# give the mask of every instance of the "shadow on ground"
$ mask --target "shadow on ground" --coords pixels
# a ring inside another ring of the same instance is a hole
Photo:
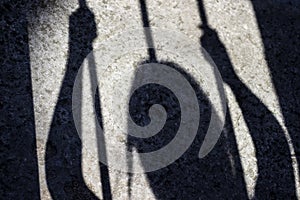
[[[31,75],[27,27],[28,25],[27,17],[30,10],[36,6],[37,1],[28,1],[22,0],[20,1],[0,1],[0,8],[1,18],[0,25],[1,29],[0,38],[1,51],[0,61],[1,65],[0,70],[0,195],[1,199],[29,199],[40,199],[37,156],[36,147],[36,138],[34,116]]]
[[[70,16],[69,23],[69,53],[65,75],[62,84],[57,103],[55,109],[49,134],[46,146],[46,175],[48,188],[53,199],[98,199],[87,186],[84,181],[82,173],[81,159],[82,147],[81,141],[79,137],[81,130],[76,131],[72,113],[72,94],[74,82],[79,69],[83,61],[93,49],[92,44],[97,35],[96,25],[94,15],[87,6],[84,0],[79,0],[80,7]],[[101,177],[103,188],[103,199],[111,199],[108,171],[106,166],[101,166]]]
[[[220,72],[224,82],[228,84],[235,96],[238,104],[241,110],[255,147],[258,169],[258,178],[256,182],[255,193],[255,197],[259,199],[274,198],[295,198],[295,183],[289,147],[283,131],[279,123],[268,108],[263,104],[239,78],[235,73],[225,47],[220,40],[216,31],[209,27],[206,19],[205,10],[200,0],[198,2],[200,15],[202,20],[202,24],[201,28],[204,32],[203,36],[200,40],[201,44],[208,52],[216,64]]]
[[[300,21],[300,2],[296,0],[270,0],[264,1],[252,0],[252,2],[256,16],[262,39],[264,46],[265,56],[280,105],[283,115],[285,124],[291,137],[295,153],[293,156],[297,157],[298,165],[300,162],[300,86]]]
[[[251,91],[239,78],[235,73],[225,47],[219,38],[218,33],[209,26],[202,1],[198,0],[199,15],[202,21],[201,29],[204,33],[200,40],[200,44],[209,54],[217,66],[225,83],[227,83],[233,92],[241,109],[255,147],[258,169],[258,177],[256,182],[254,199],[277,199],[285,198],[296,199],[295,183],[289,147],[282,128],[272,113]],[[240,161],[232,125],[231,118],[228,112],[224,130],[222,136],[213,151],[203,159],[196,157],[208,123],[202,121],[196,138],[193,144],[183,156],[167,167],[154,172],[146,173],[151,187],[157,199],[248,199]],[[256,12],[260,11],[258,18],[262,32],[265,45],[277,47],[266,50],[266,55],[272,71],[275,84],[280,91],[278,93],[293,140],[297,151],[299,146],[297,142],[296,131],[298,127],[294,122],[299,119],[297,107],[299,103],[295,93],[300,91],[297,80],[297,48],[299,41],[299,34],[292,35],[284,35],[287,29],[292,34],[294,27],[297,23],[295,13],[299,16],[299,12],[293,10],[287,14],[282,10],[271,5],[254,1],[257,5]],[[152,151],[169,142],[176,132],[176,125],[180,119],[180,109],[175,97],[168,91],[155,85],[142,87],[131,100],[131,116],[138,124],[143,126],[148,123],[147,111],[155,102],[163,105],[168,113],[168,119],[164,128],[159,134],[159,139],[153,137],[143,140],[132,137],[128,137],[129,149],[135,147],[139,152]],[[193,85],[198,97],[202,118],[210,119],[207,115],[210,111],[211,107],[197,86]],[[140,0],[142,18],[144,26],[149,26],[147,9],[145,0]],[[149,62],[158,62],[155,53],[155,49],[148,49],[149,55]],[[282,23],[276,31],[266,24],[273,20],[273,24]],[[283,51],[282,56],[293,55],[282,60],[282,64],[278,65],[279,52]],[[268,34],[275,38],[285,36],[278,44],[269,39]],[[182,72],[190,83],[194,82],[188,74]],[[147,98],[143,94],[148,91],[154,95]],[[173,63],[165,63],[171,67],[180,68]],[[287,26],[283,23],[293,23]]]
[[[152,172],[147,172],[147,177],[156,199],[229,199],[233,198],[238,199],[247,199],[247,194],[240,160],[229,114],[226,117],[226,125],[218,142],[211,153],[203,159],[199,159],[198,154],[209,124],[210,115],[212,107],[209,103],[206,97],[191,76],[175,63],[170,62],[158,61],[156,57],[156,51],[152,48],[148,48],[149,60],[144,62],[154,62],[166,65],[179,71],[191,84],[197,95],[201,119],[197,135],[193,143],[189,148],[177,161],[162,169]],[[128,149],[136,148],[138,152],[147,152],[157,150],[170,142],[177,132],[180,122],[180,105],[175,95],[165,87],[153,84],[149,84],[142,87],[134,92],[130,102],[130,113],[132,118],[138,125],[143,126],[149,123],[148,110],[154,104],[159,104],[163,106],[167,113],[167,120],[165,125],[161,131],[156,135],[146,139],[141,139],[130,136],[128,138]],[[148,13],[145,0],[140,0],[141,13],[144,26],[149,27]],[[151,34],[146,34],[147,43],[153,40]],[[129,188],[131,185],[130,180],[132,175],[129,173]]]
[[[5,1],[0,2],[1,18],[1,52],[0,85],[0,188],[0,196],[4,199],[40,199],[33,103],[27,25],[27,12],[36,6],[37,1],[26,1],[22,0],[17,2]],[[156,56],[155,49],[148,48],[149,62],[162,63],[178,70],[190,82],[197,94],[201,118],[199,130],[195,140],[188,150],[175,162],[165,168],[146,174],[152,190],[157,199],[248,199],[242,168],[229,112],[226,117],[226,124],[220,139],[211,153],[203,159],[198,159],[198,153],[208,126],[212,107],[190,74],[181,70],[176,63],[159,61]],[[255,147],[258,169],[258,177],[255,189],[255,199],[296,199],[295,184],[289,147],[281,127],[271,112],[251,91],[239,78],[235,73],[225,47],[219,38],[217,32],[209,26],[202,1],[198,0],[199,14],[202,21],[201,28],[205,34],[200,38],[200,45],[205,48],[216,64],[225,83],[227,83],[233,92],[241,109]],[[72,112],[72,90],[76,75],[84,59],[92,50],[92,43],[97,34],[94,16],[83,0],[79,0],[80,7],[70,16],[69,31],[69,54],[66,71],[53,117],[46,148],[46,174],[48,187],[53,199],[98,199],[84,183],[81,164],[81,142],[73,121]],[[264,45],[265,54],[287,128],[291,137],[299,164],[300,140],[300,115],[299,111],[300,71],[300,49],[300,3],[296,1],[282,0],[264,1],[252,0],[254,9]],[[152,151],[166,145],[175,136],[180,120],[180,110],[178,101],[171,91],[159,85],[147,85],[136,91],[130,102],[130,115],[137,124],[142,125],[149,123],[147,111],[151,105],[158,103],[164,106],[168,113],[167,122],[159,134],[148,139],[128,138],[128,149],[136,148],[140,152]],[[111,199],[111,193],[108,170],[106,166],[101,165],[101,179],[104,199]],[[145,27],[150,27],[145,0],[140,0],[142,20]],[[131,187],[131,173],[127,185]],[[96,105],[99,115],[101,105]],[[95,98],[99,103],[99,92]],[[151,94],[145,99],[145,93]]]

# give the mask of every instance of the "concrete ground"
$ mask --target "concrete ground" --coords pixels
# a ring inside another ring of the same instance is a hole
[[[94,136],[81,136],[82,142],[71,133],[76,130],[73,124],[70,92],[77,73],[76,69],[88,52],[81,49],[93,49],[109,54],[109,48],[102,45],[112,37],[145,25],[145,11],[141,11],[141,5],[138,0],[120,1],[99,1],[87,0],[85,8],[80,8],[77,0],[59,1],[45,0],[28,14],[28,30],[32,87],[37,148],[40,192],[41,199],[206,199],[293,199],[300,198],[299,161],[299,141],[295,141],[299,136],[299,126],[288,123],[280,95],[269,60],[268,48],[278,49],[278,59],[290,56],[287,52],[290,42],[282,41],[289,33],[283,32],[278,25],[287,24],[285,30],[295,30],[295,35],[288,36],[295,45],[299,44],[299,18],[300,14],[299,4],[276,0],[268,4],[245,0],[204,0],[202,6],[197,0],[174,1],[167,0],[147,1],[148,21],[153,30],[153,40],[155,44],[165,40],[155,35],[156,31],[170,30],[174,32],[174,44],[176,40],[176,33],[184,34],[194,46],[188,46],[184,48],[199,49],[201,45],[209,54],[218,68],[223,79],[227,102],[226,122],[221,136],[213,150],[203,160],[197,157],[203,138],[200,133],[185,154],[169,166],[153,172],[132,174],[99,164],[97,145]],[[123,116],[116,111],[109,110],[112,96],[125,93],[130,91],[130,85],[114,88],[113,81],[109,79],[99,87],[104,127],[111,132],[120,125],[108,118],[114,114],[116,121]],[[136,52],[126,52],[126,55],[120,55],[102,76],[126,76],[139,61],[148,59],[146,40]],[[157,60],[171,61],[184,65],[192,58],[187,55],[176,55],[176,48],[171,52],[164,51],[168,43],[157,46],[156,54]],[[290,91],[286,91],[292,98],[288,104],[293,107],[295,119],[299,119],[297,88],[299,84],[295,81]],[[290,79],[297,81],[299,76],[299,59],[296,55],[294,71]],[[278,32],[264,32],[264,19]],[[95,124],[88,122],[86,128],[91,132],[96,129]],[[115,145],[114,141],[127,139],[109,136],[110,144]],[[265,45],[268,40],[276,41],[272,48]],[[258,19],[260,7],[266,18]],[[290,16],[283,22],[278,19],[285,14]],[[203,109],[203,117],[209,118],[208,110]],[[124,40],[117,49],[128,45]],[[295,46],[291,50],[299,53],[299,47]],[[282,43],[288,45],[286,49],[282,50]],[[84,82],[83,88],[89,88],[89,84]],[[202,16],[204,7],[207,20]],[[143,169],[145,164],[136,162]],[[288,64],[294,63],[287,57]],[[282,13],[274,13],[280,8]],[[133,41],[139,41],[132,36]],[[158,138],[161,143],[166,142]],[[142,39],[144,33],[140,32]],[[85,37],[90,39],[82,41]],[[127,120],[122,124],[126,126]],[[273,14],[276,19],[272,20]]]

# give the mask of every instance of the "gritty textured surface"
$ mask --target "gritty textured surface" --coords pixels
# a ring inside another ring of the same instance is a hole
[[[85,57],[93,49],[108,50],[100,44],[110,37],[123,31],[143,26],[139,1],[87,1],[87,7],[80,7],[77,0],[62,1],[58,0],[30,1],[6,1],[0,2],[1,8],[1,52],[5,52],[1,58],[0,81],[0,199],[40,199],[67,199],[245,199],[249,198],[266,199],[295,199],[300,193],[299,171],[298,164],[300,160],[299,85],[300,10],[298,1],[276,0],[262,2],[257,0],[247,1],[204,0],[204,5],[206,12],[207,24],[200,18],[197,1],[188,0],[175,2],[167,0],[147,1],[149,24],[154,28],[178,31],[188,36],[196,47],[204,47],[216,64],[224,81],[228,105],[226,123],[220,139],[212,152],[203,159],[198,159],[198,152],[203,140],[211,109],[205,97],[191,77],[186,77],[196,90],[202,120],[196,139],[187,151],[175,162],[163,169],[143,174],[130,174],[107,168],[99,163],[96,141],[89,137],[86,141],[95,151],[89,151],[84,147],[77,133],[72,116],[72,89],[77,72]],[[168,129],[166,133],[172,133],[163,139],[128,141],[140,151],[146,151],[153,148],[158,148],[174,134],[178,120],[178,104],[163,88],[142,88],[133,99],[133,109],[140,103],[145,107],[132,111],[131,115],[139,124],[147,123],[146,109],[154,102],[160,102],[175,109],[169,113]],[[134,66],[142,60],[148,60],[147,48],[137,54],[130,52],[126,55],[121,55],[110,67],[106,74],[114,73],[123,62],[127,66]],[[188,58],[183,55],[176,55],[176,50],[168,53],[164,52],[164,46],[159,46],[156,51],[158,61],[174,62],[183,65]],[[105,103],[110,101],[109,90],[115,90],[119,88],[106,88],[107,92],[100,92],[104,126],[106,117],[113,113],[105,110]],[[153,94],[166,92],[165,96],[157,97]],[[149,97],[145,93],[152,91]],[[154,43],[159,40],[153,37]]]

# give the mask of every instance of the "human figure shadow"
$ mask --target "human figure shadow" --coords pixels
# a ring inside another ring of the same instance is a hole
[[[203,93],[191,76],[174,63],[168,62],[159,62],[177,70],[190,82],[197,96],[201,118],[199,128],[195,140],[185,153],[177,160],[166,167],[155,171],[146,173],[147,179],[153,193],[157,199],[248,199],[240,160],[229,114],[226,117],[226,124],[218,142],[212,151],[204,159],[199,159],[199,150],[203,142],[209,123],[210,115],[212,107]],[[149,84],[141,87],[133,93],[130,102],[130,114],[133,120],[137,125],[142,126],[149,124],[150,120],[148,114],[149,108],[155,104],[159,104],[163,106],[167,113],[167,120],[162,130],[154,136],[144,139],[128,136],[128,150],[131,151],[135,148],[137,152],[142,153],[151,152],[160,149],[169,143],[175,136],[179,127],[181,112],[179,103],[175,95],[169,89],[157,84]],[[131,194],[130,181],[132,174],[129,174],[129,194]],[[131,167],[130,159],[128,159],[128,166]],[[147,162],[141,164],[146,166]]]
[[[294,155],[297,159],[299,166],[300,160],[300,82],[300,61],[299,57],[300,53],[300,2],[296,0],[270,1],[270,0],[263,1],[251,0],[255,12],[263,43],[265,56],[280,105],[286,127],[291,137],[293,146],[295,151]]]
[[[1,65],[0,70],[0,199],[40,199],[40,193],[38,169],[35,126],[31,76],[30,59],[28,39],[28,15],[29,11],[35,8],[37,2],[33,0],[27,1],[23,0],[19,1],[0,1],[0,11],[1,15],[0,22],[0,61]]]
[[[147,39],[149,59],[140,63],[158,63],[163,64],[178,71],[192,86],[197,96],[201,119],[196,137],[192,144],[184,154],[176,161],[164,168],[151,172],[146,173],[147,178],[153,193],[157,199],[242,199],[248,199],[240,160],[229,114],[226,117],[226,124],[219,140],[215,147],[205,158],[201,159],[198,158],[200,148],[208,128],[210,118],[213,107],[208,100],[199,86],[190,74],[184,71],[180,66],[175,63],[167,61],[161,61],[157,59],[156,52],[152,45],[153,40],[149,25],[148,14],[145,0],[140,0],[141,13],[144,26],[147,26],[148,33],[145,33]],[[147,84],[134,91],[129,103],[129,110],[130,116],[135,123],[140,126],[144,126],[150,123],[150,119],[148,115],[149,108],[155,104],[160,104],[165,108],[167,115],[166,123],[160,132],[153,136],[148,138],[139,138],[129,135],[127,139],[128,150],[131,151],[134,147],[138,153],[151,152],[160,149],[169,143],[175,136],[180,124],[181,109],[177,97],[167,88],[163,86],[155,84]],[[129,173],[128,188],[129,186],[129,197],[132,192],[130,187],[132,186],[131,179],[132,174]],[[133,167],[129,157],[128,157],[128,168]],[[147,163],[141,163],[146,167]]]
[[[87,6],[85,0],[79,0],[79,8],[70,16],[69,23],[69,55],[65,74],[55,109],[49,134],[46,146],[46,177],[49,190],[53,199],[98,199],[86,185],[82,176],[81,156],[82,144],[75,126],[72,113],[72,95],[74,82],[79,69],[83,61],[93,49],[92,44],[97,35],[96,23],[95,22],[94,15]],[[105,191],[103,195],[104,199],[111,199],[110,189],[108,195]],[[78,126],[79,132],[82,129]],[[104,166],[104,170],[108,170]],[[108,182],[104,182],[103,186]],[[100,170],[103,171],[103,166]],[[89,69],[94,71],[96,69]]]
[[[219,38],[218,33],[210,27],[207,22],[205,10],[202,0],[198,0],[199,14],[202,20],[201,30],[203,30],[204,34],[200,39],[200,42],[202,46],[210,55],[216,64],[221,74],[223,81],[228,84],[235,96],[238,104],[241,110],[255,147],[258,169],[258,176],[255,189],[255,199],[292,199],[296,198],[294,177],[291,158],[288,144],[284,135],[284,133],[279,123],[272,113],[252,92],[239,78],[235,72],[225,47]]]

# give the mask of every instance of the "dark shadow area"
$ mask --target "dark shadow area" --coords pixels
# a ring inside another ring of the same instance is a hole
[[[40,199],[38,168],[36,144],[36,138],[31,77],[30,60],[27,28],[28,24],[27,18],[29,13],[36,5],[37,1],[28,1],[22,0],[20,1],[0,1],[0,8],[1,18],[0,25],[0,43],[1,47],[0,52],[0,61],[1,65],[0,70],[0,199]]]
[[[156,54],[153,43],[150,27],[147,27],[146,37],[148,46],[149,60],[141,63],[158,63],[163,64],[175,69],[187,79],[193,88],[197,96],[201,118],[196,138],[189,148],[178,160],[166,167],[155,171],[146,173],[150,185],[156,199],[241,199],[248,199],[242,170],[229,113],[226,117],[226,124],[218,142],[212,151],[204,159],[199,159],[198,154],[209,124],[211,112],[213,108],[199,86],[190,74],[186,72],[179,66],[175,63],[168,61],[161,61],[157,60]],[[167,113],[167,120],[162,130],[157,134],[151,137],[144,139],[128,136],[128,151],[134,148],[139,152],[147,152],[154,151],[161,148],[170,142],[175,136],[180,124],[181,109],[177,97],[167,88],[163,86],[155,84],[147,84],[135,90],[130,100],[130,116],[137,125],[142,126],[149,124],[150,120],[148,113],[150,107],[155,104],[159,104],[163,106]],[[145,0],[140,0],[142,18],[144,26],[149,24],[147,9]],[[131,180],[132,174],[129,174],[128,186],[131,194]],[[129,159],[128,168],[132,167]],[[141,164],[146,165],[146,163]]]
[[[300,1],[296,0],[274,0],[272,1],[268,0],[264,1],[252,0],[252,2],[256,16],[262,39],[264,46],[265,56],[272,78],[279,101],[284,120],[292,140],[296,155],[292,155],[297,157],[298,165],[300,162]]]
[[[96,23],[95,22],[94,15],[87,6],[85,0],[79,0],[80,7],[69,17],[69,55],[65,74],[54,113],[46,147],[46,174],[48,187],[53,199],[98,199],[89,189],[85,184],[82,173],[81,158],[82,144],[74,124],[72,112],[72,91],[76,76],[83,61],[93,49],[92,44],[97,35]],[[101,177],[103,188],[104,199],[111,199],[109,184],[109,180],[107,168],[102,166],[101,169]],[[93,74],[95,69],[90,69]],[[100,105],[97,106],[100,110]],[[99,98],[99,92],[98,96],[95,98]]]
[[[224,82],[228,84],[233,92],[241,109],[255,147],[258,169],[258,177],[255,189],[255,199],[296,199],[295,188],[295,184],[292,165],[289,148],[283,131],[280,125],[272,113],[251,91],[239,78],[235,73],[231,62],[224,45],[220,40],[217,32],[210,27],[207,22],[205,10],[201,0],[198,0],[199,12],[202,22],[201,29],[204,33],[200,40],[202,46],[210,55],[216,64],[220,72]]]
[[[193,143],[185,153],[176,161],[165,168],[152,172],[147,172],[147,178],[153,192],[157,199],[247,199],[247,195],[241,166],[231,122],[229,113],[226,118],[226,126],[217,144],[212,151],[203,159],[199,159],[198,154],[209,124],[211,110],[212,108],[207,99],[191,76],[179,68],[176,64],[168,62],[158,62],[174,68],[180,72],[191,84],[197,95],[199,106],[201,119],[197,135]],[[174,138],[180,124],[180,109],[178,100],[171,91],[161,85],[149,84],[142,87],[135,91],[131,98],[130,105],[130,113],[133,120],[140,126],[144,126],[149,123],[148,110],[154,104],[159,104],[164,107],[168,115],[167,120],[162,130],[154,136],[144,139],[136,138],[132,136],[128,136],[128,146],[129,150],[135,149],[139,152],[148,152],[158,150],[170,142]],[[141,163],[146,165],[148,163]]]

